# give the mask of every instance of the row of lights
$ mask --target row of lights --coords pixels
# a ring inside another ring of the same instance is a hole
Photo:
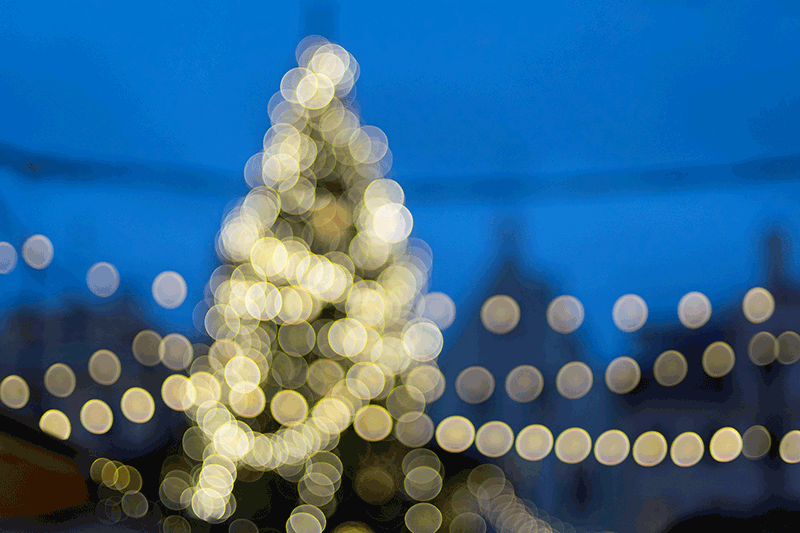
[[[151,287],[153,298],[161,307],[168,309],[174,309],[178,307],[184,302],[187,295],[187,286],[185,280],[179,273],[172,271],[164,271],[157,275]],[[105,298],[114,294],[118,289],[120,282],[120,275],[115,266],[107,262],[97,262],[89,268],[86,275],[86,283],[91,292],[97,296]],[[50,238],[37,233],[26,240],[22,247],[22,256],[26,264],[33,269],[42,270],[48,267],[54,259],[54,248]],[[16,249],[8,242],[2,241],[0,245],[0,274],[9,274],[15,269],[18,259]]]
[[[455,415],[446,418],[438,424],[435,434],[436,440],[441,448],[452,453],[462,453],[474,444],[479,452],[486,457],[495,458],[503,456],[514,447],[521,458],[530,461],[543,460],[554,448],[556,457],[563,462],[571,464],[582,462],[592,451],[592,439],[587,431],[578,427],[569,428],[561,432],[555,440],[547,427],[538,424],[526,426],[514,439],[512,428],[502,421],[491,421],[484,424],[476,431],[474,425],[467,418]],[[649,467],[662,463],[668,452],[677,466],[688,467],[697,464],[702,458],[704,451],[703,441],[697,433],[685,432],[676,437],[670,447],[662,434],[656,431],[649,431],[640,435],[634,442],[632,450],[635,463]],[[769,452],[772,441],[768,430],[760,425],[751,426],[742,437],[735,428],[729,427],[722,428],[715,432],[709,443],[709,453],[717,462],[730,462],[742,454],[753,461],[762,458]],[[614,429],[602,433],[597,439],[594,446],[594,455],[599,463],[609,466],[617,465],[623,462],[631,450],[629,439],[622,431]],[[779,455],[786,463],[793,464],[800,462],[800,430],[793,430],[786,433],[779,443]]]
[[[751,338],[748,347],[748,356],[755,365],[764,366],[776,360],[783,365],[794,364],[800,357],[800,335],[794,332],[784,332],[777,338],[769,332],[759,332]],[[456,393],[461,400],[471,404],[479,404],[489,399],[495,390],[495,379],[489,370],[482,366],[471,366],[461,371],[455,381]],[[514,401],[524,403],[535,400],[543,391],[544,379],[540,371],[534,365],[519,365],[509,372],[505,381],[506,394]],[[568,399],[578,399],[586,395],[593,385],[593,375],[589,366],[582,362],[575,361],[565,364],[556,375],[556,388],[560,395]],[[617,394],[628,394],[637,387],[641,378],[641,370],[638,363],[631,357],[622,356],[610,361],[605,373],[605,382],[609,390]],[[680,384],[688,373],[688,364],[684,355],[675,350],[667,350],[656,358],[653,369],[656,381],[663,386],[668,387]],[[707,375],[714,378],[724,377],[732,370],[735,363],[734,349],[726,342],[718,341],[709,345],[703,352],[702,367]]]
[[[520,307],[515,299],[507,295],[495,295],[486,300],[481,308],[480,317],[485,328],[496,334],[506,334],[515,329],[521,318]],[[557,297],[550,302],[546,311],[546,318],[549,326],[559,333],[568,334],[577,330],[583,322],[585,315],[584,307],[578,298],[570,295],[563,295]],[[612,319],[617,328],[625,332],[635,332],[645,325],[648,317],[648,307],[643,298],[635,294],[626,294],[617,299],[612,309]],[[712,307],[709,298],[702,293],[694,291],[683,296],[678,303],[678,316],[681,323],[689,329],[698,329],[705,325],[711,317]],[[755,324],[763,323],[771,317],[775,309],[775,299],[766,288],[756,287],[749,290],[744,297],[742,303],[743,312],[748,321]]]

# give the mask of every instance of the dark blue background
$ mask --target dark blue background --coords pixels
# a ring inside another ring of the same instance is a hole
[[[362,65],[357,96],[364,120],[386,131],[394,157],[393,177],[404,187],[416,235],[432,246],[434,266],[430,289],[448,293],[457,305],[457,321],[444,332],[446,346],[438,361],[448,380],[445,396],[430,409],[435,423],[453,413],[469,417],[477,427],[493,418],[507,421],[516,432],[531,423],[545,423],[556,435],[569,426],[582,426],[595,438],[606,429],[623,429],[632,441],[644,431],[658,430],[670,441],[682,431],[697,431],[706,443],[720,426],[767,425],[776,441],[800,424],[794,405],[800,398],[800,366],[757,368],[746,358],[747,341],[756,332],[798,330],[800,236],[800,99],[800,7],[789,1],[568,2],[562,7],[539,4],[401,3],[291,4],[232,2],[209,4],[148,2],[131,5],[5,2],[0,9],[0,238],[18,247],[33,233],[47,234],[55,246],[55,261],[43,272],[34,272],[21,261],[13,273],[0,277],[0,316],[26,307],[44,317],[69,305],[118,311],[133,301],[140,321],[161,332],[193,335],[192,310],[217,262],[212,245],[227,205],[247,192],[241,170],[269,126],[266,103],[293,62],[294,46],[307,33],[324,33],[346,47]],[[552,455],[540,463],[526,463],[512,452],[500,461],[523,495],[561,520],[622,531],[638,531],[642,514],[661,524],[709,507],[765,510],[771,493],[790,499],[800,496],[797,468],[774,457],[719,465],[708,456],[688,470],[668,461],[648,470],[629,460],[617,467],[602,467],[591,457],[579,465],[564,465]],[[79,372],[79,389],[60,406],[72,417],[74,442],[101,455],[133,456],[156,445],[176,418],[164,410],[141,428],[125,421],[111,392],[116,427],[100,438],[81,429],[76,417],[89,383]],[[58,343],[69,334],[64,323],[46,337],[38,360],[0,346],[0,372],[37,376],[56,360],[70,361],[77,372],[94,348]],[[483,330],[478,314],[484,300],[497,292],[514,296],[523,310],[520,327],[500,337]],[[471,407],[457,399],[452,384],[459,371],[476,363],[493,371],[498,388],[487,404]],[[517,405],[506,398],[502,387],[507,371],[522,363],[535,364],[545,376],[545,392],[533,404]],[[578,332],[564,337],[547,328],[544,314],[548,302],[562,293],[581,299],[587,317]],[[602,383],[606,364],[622,354],[635,358],[642,368],[644,383],[633,395],[618,398]],[[596,384],[585,398],[568,402],[554,392],[557,369],[574,359],[590,365]],[[699,365],[703,348],[718,339],[732,344],[738,362],[719,390],[709,384]],[[626,292],[640,294],[649,305],[650,321],[634,335],[619,332],[610,318],[614,301]],[[173,311],[156,307],[149,292],[154,277],[165,269],[181,272],[190,288],[185,304]],[[681,349],[690,363],[689,375],[682,386],[663,390],[652,380],[652,361],[665,349]],[[681,327],[675,311],[681,295],[696,290],[707,294],[715,310],[710,323],[695,333]],[[98,260],[114,263],[123,277],[119,292],[107,301],[93,296],[85,286],[85,271]],[[765,325],[751,325],[742,317],[741,298],[753,286],[765,286],[776,296],[777,312]],[[120,346],[125,385],[158,380],[157,371],[144,369]],[[34,425],[43,407],[32,390],[32,404],[14,415]]]

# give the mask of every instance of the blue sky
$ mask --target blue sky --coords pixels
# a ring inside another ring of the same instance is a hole
[[[684,0],[539,3],[498,2],[480,6],[467,2],[344,2],[334,7],[335,21],[305,19],[324,2],[128,2],[108,3],[89,0],[78,3],[5,1],[0,11],[0,99],[5,105],[0,127],[0,142],[57,153],[113,159],[171,162],[237,172],[258,148],[269,124],[265,105],[293,63],[295,45],[309,31],[326,31],[356,57],[362,69],[357,88],[363,119],[388,133],[397,179],[506,172],[555,173],[670,164],[730,162],[760,155],[770,150],[752,140],[746,120],[798,94],[800,7],[786,0],[750,1]]]

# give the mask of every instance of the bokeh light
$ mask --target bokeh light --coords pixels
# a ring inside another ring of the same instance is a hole
[[[505,334],[510,332],[518,325],[520,318],[520,308],[516,300],[509,296],[505,295],[495,295],[485,301],[481,309],[480,315],[482,323],[487,330],[497,334]]]
[[[702,293],[694,291],[683,296],[679,302],[678,307],[678,316],[681,323],[686,327],[690,329],[697,329],[705,325],[711,317],[712,311],[712,307],[709,299]]]
[[[86,281],[88,287],[93,294],[104,298],[113,295],[119,287],[120,277],[118,270],[111,264],[107,262],[99,262],[92,265],[87,272]]]
[[[612,309],[612,316],[614,323],[621,331],[628,332],[636,331],[644,325],[648,317],[648,309],[644,299],[637,295],[633,294],[627,294],[620,297],[615,303]]]
[[[83,427],[91,433],[99,435],[108,432],[113,423],[113,413],[109,406],[101,400],[97,399],[91,399],[84,404],[80,412],[80,420]]]
[[[90,358],[88,364],[88,371],[91,378],[100,385],[113,385],[119,378],[121,374],[121,364],[118,357],[111,350],[102,349],[95,352]]]
[[[702,357],[702,365],[705,372],[711,377],[716,378],[720,378],[725,376],[733,369],[735,362],[735,355],[731,346],[725,342],[717,341],[708,346],[705,350]]]
[[[543,459],[549,454],[553,447],[554,440],[552,434],[548,428],[542,425],[534,424],[523,428],[518,434],[516,439],[515,448],[518,454],[524,459],[530,461],[538,461]]]
[[[184,278],[176,272],[172,271],[166,271],[159,274],[155,279],[152,285],[152,295],[157,304],[166,309],[175,309],[183,303],[187,295],[187,287]]]
[[[520,365],[511,370],[507,376],[505,383],[505,389],[507,394],[514,402],[525,403],[533,401],[541,394],[544,384],[544,379],[540,371],[535,367],[531,365]]]
[[[564,295],[556,298],[549,304],[546,313],[548,325],[554,330],[563,334],[568,334],[573,332],[579,328],[583,322],[585,314],[584,308],[581,302],[575,296]]]
[[[149,421],[153,416],[155,412],[155,403],[151,394],[145,389],[138,387],[129,388],[122,396],[121,403],[121,409],[124,416],[132,422],[141,424]]]
[[[461,416],[454,415],[446,418],[440,422],[436,429],[435,436],[437,444],[443,449],[452,453],[460,453],[467,450],[473,443],[475,438],[475,429],[473,424],[467,419]]]
[[[605,375],[605,381],[608,388],[613,392],[619,394],[625,394],[634,390],[639,384],[641,377],[641,371],[637,362],[633,359],[629,357],[624,356],[614,359],[608,366]]]
[[[41,417],[39,422],[39,426],[42,431],[56,438],[63,440],[68,439],[71,433],[71,425],[67,416],[62,412],[56,409],[52,409],[45,412]]]
[[[608,466],[614,466],[623,462],[627,457],[630,451],[630,443],[626,434],[622,431],[613,429],[606,431],[599,436],[595,442],[594,453],[595,457],[599,463]]]
[[[762,458],[769,453],[772,443],[772,438],[770,433],[763,425],[754,425],[746,430],[742,437],[742,455],[751,460],[757,460]]]
[[[514,444],[514,437],[512,429],[505,423],[501,421],[491,421],[482,425],[477,431],[475,438],[476,447],[480,453],[487,457],[495,458],[503,456],[511,449]]]
[[[777,339],[779,348],[777,359],[778,362],[784,365],[788,365],[797,362],[800,358],[800,335],[790,330],[779,335]]]
[[[53,245],[49,238],[40,234],[32,236],[25,241],[22,248],[22,255],[25,262],[32,268],[39,270],[47,268],[53,260],[54,256],[54,250]]]
[[[74,373],[70,367],[63,363],[56,363],[49,367],[44,376],[44,381],[45,387],[49,393],[56,397],[63,398],[69,397],[75,389],[76,385],[76,378]]]
[[[0,382],[0,400],[3,404],[12,409],[20,409],[26,406],[30,397],[30,390],[26,381],[18,375],[9,375]]]
[[[729,462],[737,458],[741,452],[743,447],[743,441],[741,436],[736,429],[729,427],[725,427],[716,431],[710,440],[709,447],[710,454],[717,462]]]
[[[18,255],[15,248],[9,243],[5,241],[0,242],[0,274],[9,274],[15,269],[18,259]]]
[[[660,433],[656,431],[649,431],[640,435],[635,441],[633,447],[633,457],[636,463],[642,466],[651,467],[658,465],[663,461],[668,452],[668,444],[664,436]]]
[[[465,369],[458,374],[455,384],[456,392],[459,398],[464,401],[471,404],[478,404],[488,400],[493,393],[495,388],[495,380],[492,374],[485,368],[481,366],[473,366]]]
[[[654,377],[659,384],[666,387],[674,386],[680,383],[686,377],[688,370],[688,364],[685,358],[680,352],[673,350],[669,350],[662,353],[657,357],[653,367],[654,371]]]
[[[674,439],[670,448],[670,455],[673,462],[680,467],[690,467],[695,465],[702,459],[704,452],[704,445],[702,439],[697,433],[691,432],[684,432]]]
[[[743,299],[742,307],[745,316],[751,323],[758,324],[765,322],[771,317],[775,309],[775,301],[773,296],[767,289],[760,287],[756,287],[749,290]]]
[[[591,388],[593,383],[593,376],[590,368],[584,362],[573,361],[563,366],[559,371],[556,378],[556,386],[559,393],[565,398],[573,400],[581,398],[587,394]]]
[[[592,446],[592,441],[590,436],[586,430],[578,427],[574,427],[564,430],[557,438],[554,446],[556,457],[564,463],[573,464],[581,462],[587,458],[591,452]]]

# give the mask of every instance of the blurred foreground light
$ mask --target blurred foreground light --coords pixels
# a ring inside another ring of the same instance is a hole
[[[725,427],[716,431],[712,437],[709,444],[709,450],[712,457],[719,462],[729,462],[737,458],[741,453],[743,445],[742,437],[737,430],[731,427]]]
[[[662,462],[668,453],[668,445],[666,440],[662,434],[656,431],[649,431],[640,435],[635,441],[633,447],[633,457],[636,463],[642,466],[649,467],[655,466]]]
[[[160,361],[159,348],[162,337],[154,331],[150,330],[143,330],[136,335],[132,343],[132,351],[135,359],[144,366],[156,366]]]
[[[594,454],[597,461],[606,466],[614,466],[623,462],[628,456],[630,449],[630,443],[628,438],[625,433],[619,430],[608,430],[600,435],[595,442]]]
[[[475,429],[473,424],[467,419],[461,416],[450,416],[441,421],[438,426],[435,433],[435,437],[438,444],[441,448],[451,453],[460,453],[465,451],[473,444],[475,437]]]
[[[587,431],[578,427],[573,427],[565,430],[559,435],[555,442],[555,453],[559,460],[565,463],[572,464],[581,462],[587,458],[591,452],[592,444],[591,438]]]
[[[673,350],[668,350],[659,355],[654,364],[654,375],[657,382],[661,385],[666,387],[678,385],[686,376],[688,371],[688,364],[685,358],[680,352]]]
[[[90,358],[88,364],[88,371],[91,378],[96,382],[102,385],[113,385],[119,378],[121,374],[121,364],[118,357],[111,350],[102,349],[95,352]]]
[[[763,458],[770,450],[772,443],[772,439],[768,430],[763,425],[754,425],[746,430],[742,437],[743,444],[742,453],[745,457],[751,460],[757,460]]]
[[[92,293],[100,297],[108,297],[114,294],[119,287],[120,279],[119,273],[113,265],[107,262],[98,262],[91,267],[87,272],[86,281],[88,287]]]
[[[615,358],[608,366],[605,375],[605,381],[608,388],[613,392],[619,394],[625,394],[631,392],[638,386],[641,376],[641,371],[637,362],[633,359],[626,356]]]
[[[56,409],[52,409],[45,412],[40,419],[39,426],[42,431],[56,438],[63,440],[68,439],[71,433],[71,425],[66,415],[62,412]]]
[[[28,403],[30,396],[30,390],[25,380],[19,376],[15,375],[9,375],[0,382],[0,401],[9,408],[16,409],[21,409]]]
[[[184,336],[177,333],[173,333],[162,338],[159,343],[158,350],[159,360],[169,369],[173,371],[178,371],[183,370],[189,366],[193,358],[193,347],[189,340]]]
[[[46,268],[52,262],[54,255],[54,249],[51,241],[45,235],[37,234],[27,239],[23,246],[22,253],[24,261],[32,268],[40,270]]]
[[[787,432],[781,440],[779,446],[779,455],[786,463],[793,464],[800,462],[800,430],[793,430],[788,432]]]
[[[475,438],[476,447],[480,453],[487,457],[494,458],[503,456],[511,449],[514,444],[514,437],[513,432],[508,424],[501,421],[491,421],[482,425],[477,431]]]
[[[305,512],[299,512],[301,513],[291,514],[286,523],[286,529],[287,533],[322,533],[322,525],[315,515]]]
[[[477,404],[486,401],[493,394],[495,387],[495,380],[492,374],[485,368],[481,366],[473,366],[467,368],[460,372],[456,379],[455,387],[458,397],[464,401],[471,404]]]
[[[754,335],[748,344],[748,356],[753,363],[758,366],[765,366],[771,363],[777,359],[779,352],[779,346],[778,341],[775,336],[768,332],[762,331]]]
[[[644,325],[648,317],[648,309],[644,299],[637,295],[633,294],[626,294],[619,298],[615,303],[612,310],[612,317],[615,324],[619,329],[625,332],[631,332],[636,331]]]
[[[8,274],[13,271],[16,266],[18,260],[18,256],[16,250],[10,243],[4,241],[0,243],[0,274]]]
[[[581,398],[587,394],[591,388],[593,383],[593,376],[590,368],[584,362],[573,361],[563,366],[559,371],[556,378],[556,386],[559,393],[565,398],[573,400]]]
[[[397,421],[394,426],[394,432],[395,436],[400,443],[409,447],[419,447],[424,446],[433,438],[435,429],[433,421],[427,414],[419,412],[409,412],[402,415]]]
[[[178,374],[174,374],[165,379],[162,385],[161,392],[162,398],[165,404],[171,409],[178,411],[184,411],[188,409],[195,403],[196,397],[195,387],[187,377]]]
[[[121,409],[124,416],[129,420],[136,423],[145,423],[151,419],[155,411],[155,404],[153,398],[147,390],[138,387],[134,387],[127,390],[123,395],[121,401]]]
[[[49,367],[44,376],[44,381],[45,387],[50,394],[60,398],[65,398],[71,395],[75,388],[76,384],[76,380],[75,375],[71,368],[65,364],[61,363],[56,363]]]
[[[552,329],[563,334],[568,334],[573,332],[580,327],[584,319],[585,314],[583,305],[576,297],[567,295],[556,297],[549,305],[546,312],[547,322]]]
[[[678,305],[678,316],[681,323],[686,327],[690,329],[697,329],[705,325],[711,317],[712,311],[712,307],[709,299],[702,293],[696,291],[688,293],[681,298]]]
[[[452,299],[446,294],[442,292],[432,292],[424,296],[424,312],[423,316],[433,321],[440,330],[445,330],[455,321],[456,308]]]
[[[506,394],[514,401],[521,403],[526,403],[535,400],[541,393],[543,389],[544,381],[542,374],[536,367],[529,365],[520,365],[513,369],[507,376],[505,383]]]
[[[518,454],[524,459],[530,461],[538,461],[544,458],[549,454],[553,447],[553,436],[549,429],[542,425],[535,424],[523,428],[517,435],[515,447]]]
[[[370,404],[359,409],[354,418],[353,427],[357,434],[363,439],[367,441],[374,442],[382,440],[388,436],[392,430],[392,418],[389,412],[384,408],[378,405]]]
[[[777,338],[779,349],[777,360],[780,364],[787,365],[797,362],[800,358],[800,335],[792,331],[788,331],[783,333]]]
[[[80,412],[80,419],[81,423],[86,430],[94,434],[104,434],[110,429],[113,423],[113,413],[109,406],[101,400],[97,399],[91,399],[84,404]]]
[[[725,342],[717,341],[708,346],[705,350],[702,357],[702,365],[705,372],[711,377],[716,378],[720,378],[725,376],[733,369],[735,362],[735,355],[731,346]]]
[[[704,453],[704,445],[702,439],[697,433],[691,432],[684,432],[674,439],[670,449],[670,455],[673,462],[680,467],[690,467],[695,465],[701,460]]]
[[[506,334],[513,330],[518,324],[521,316],[519,304],[512,297],[505,295],[496,295],[486,300],[482,307],[480,315],[482,323],[487,330],[497,334]]]
[[[166,309],[174,309],[180,306],[184,301],[187,295],[187,287],[184,278],[176,272],[172,271],[166,271],[159,274],[155,279],[152,286],[152,292],[154,300],[162,307]]]
[[[411,533],[434,533],[438,531],[442,523],[442,514],[438,508],[431,504],[427,503],[417,503],[407,510],[404,518],[406,526]]]
[[[775,309],[775,301],[772,295],[767,289],[760,287],[756,287],[749,290],[743,299],[742,307],[745,316],[751,323],[758,324],[763,323],[771,317]]]

